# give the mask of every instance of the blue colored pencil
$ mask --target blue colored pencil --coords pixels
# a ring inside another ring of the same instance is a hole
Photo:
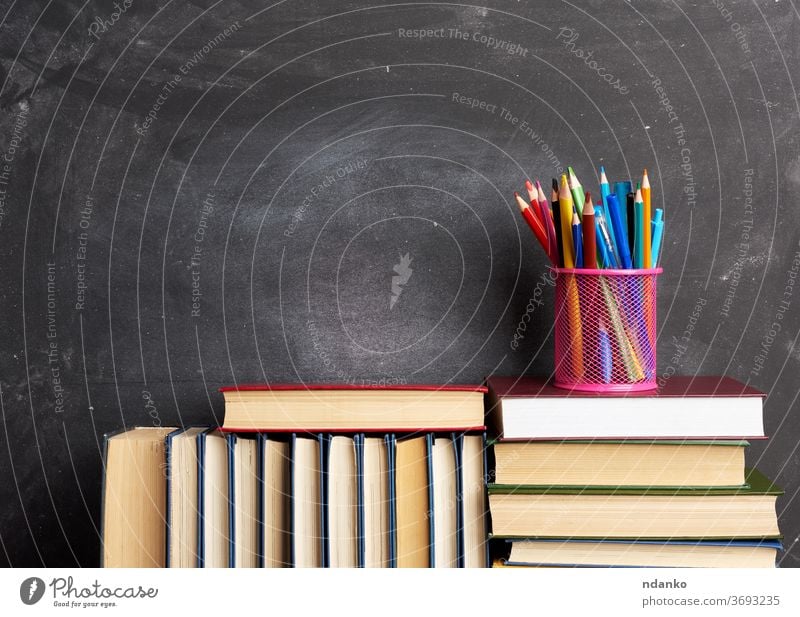
[[[632,192],[632,185],[630,181],[615,182],[614,192],[621,207],[621,216],[625,231],[628,229],[628,225],[626,207],[627,194]],[[619,239],[615,236],[615,241],[618,247],[619,245]]]
[[[623,222],[621,211],[617,197],[613,194],[608,196],[608,202],[611,219],[611,223],[613,227],[617,246],[615,248],[620,259],[622,268],[629,269],[632,267],[631,258],[628,243],[627,232]]]
[[[583,268],[583,252],[582,229],[581,223],[577,213],[573,213],[572,228],[573,244],[575,251],[575,268]]]

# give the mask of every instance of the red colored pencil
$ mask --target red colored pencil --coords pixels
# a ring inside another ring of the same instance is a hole
[[[521,213],[548,256],[552,261],[552,256],[547,235],[543,226],[534,214],[530,206],[516,191],[514,195]]]
[[[529,198],[529,202],[532,209],[533,213],[539,221],[544,226],[545,222],[544,215],[539,206],[537,192],[530,180],[526,180],[525,185]]]
[[[549,204],[547,200],[540,182],[536,180],[537,198],[539,207],[548,236],[549,243],[551,250],[551,258],[556,264],[558,261],[557,242],[556,237],[555,226]]]
[[[596,252],[596,235],[594,209],[590,192],[586,192],[583,210],[582,224],[583,244],[583,256],[584,268],[593,269],[597,269]]]

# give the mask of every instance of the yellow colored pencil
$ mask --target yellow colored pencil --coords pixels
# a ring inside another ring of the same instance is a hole
[[[573,268],[575,267],[571,225],[573,214],[573,201],[566,174],[562,174],[559,192],[559,201],[561,232],[564,263],[564,268]]]

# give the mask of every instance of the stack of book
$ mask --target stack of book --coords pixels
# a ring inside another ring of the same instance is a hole
[[[484,408],[485,388],[475,386],[367,388],[339,387],[256,386],[224,389],[226,419],[222,428],[137,428],[107,436],[103,512],[103,562],[104,566],[191,567],[486,567],[488,558],[486,519]]]
[[[744,453],[750,439],[763,438],[763,393],[728,378],[675,376],[657,391],[611,395],[569,392],[532,378],[489,378],[489,417],[498,438],[493,441],[494,479],[488,487],[492,537],[498,539],[496,566],[624,566],[773,567],[780,545],[775,503],[781,491],[755,469],[746,469]]]

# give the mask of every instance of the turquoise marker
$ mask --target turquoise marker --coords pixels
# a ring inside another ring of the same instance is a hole
[[[656,223],[663,221],[663,209],[655,209],[655,217],[652,222],[651,227],[651,237],[655,233],[655,229]]]
[[[656,210],[656,214],[657,218],[654,222],[654,230],[652,236],[652,241],[651,256],[653,263],[651,267],[657,267],[659,262],[660,253],[660,247],[662,242],[664,223],[658,215],[662,210]]]

